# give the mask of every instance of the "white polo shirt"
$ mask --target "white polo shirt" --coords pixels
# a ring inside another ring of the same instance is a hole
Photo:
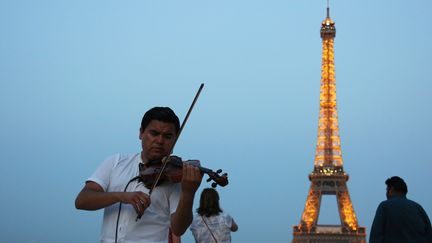
[[[168,242],[168,238],[170,222],[170,215],[174,213],[177,207],[181,188],[179,183],[164,183],[154,188],[152,192],[151,197],[151,204],[145,211],[140,220],[136,221],[137,214],[133,206],[129,204],[122,204],[119,222],[117,240],[118,243],[164,243]],[[130,180],[139,174],[139,165],[142,161],[140,153],[135,154],[116,154],[106,159],[98,168],[87,181],[92,181],[97,183],[103,188],[105,192],[122,192]],[[100,242],[103,243],[111,243],[115,241],[116,225],[119,207],[119,203],[104,208],[104,214]],[[147,188],[136,180],[130,183],[127,189],[128,192],[137,191],[150,192]]]

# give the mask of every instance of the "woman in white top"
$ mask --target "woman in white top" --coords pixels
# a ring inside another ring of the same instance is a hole
[[[223,212],[219,205],[219,196],[216,190],[212,188],[207,188],[202,191],[200,199],[200,205],[190,227],[190,231],[191,230],[195,239],[196,243],[209,243],[213,242],[218,243],[231,243],[231,232],[234,232],[238,230],[238,226],[230,215]]]

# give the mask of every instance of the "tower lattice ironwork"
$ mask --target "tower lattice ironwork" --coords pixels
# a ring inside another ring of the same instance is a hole
[[[336,97],[336,88],[334,54],[334,40],[336,33],[335,24],[330,17],[329,5],[327,1],[327,15],[321,26],[320,34],[322,39],[322,62],[320,96],[320,104],[318,134],[314,164],[314,169],[309,176],[311,183],[301,221],[299,225],[293,227],[293,243],[315,243],[319,242],[334,243],[365,243],[366,232],[365,228],[359,226],[357,220],[349,194],[346,182],[347,182],[349,177],[343,169],[343,164],[339,131]],[[323,195],[335,195],[336,197],[340,221],[340,225],[319,225],[318,220],[321,204],[321,199]]]

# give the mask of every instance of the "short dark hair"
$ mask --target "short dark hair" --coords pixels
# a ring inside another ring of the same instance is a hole
[[[199,215],[209,217],[214,215],[218,215],[222,210],[219,205],[219,196],[216,190],[212,188],[207,188],[202,191],[200,199],[200,205],[198,209],[197,208],[197,212]]]
[[[395,191],[400,192],[406,194],[407,194],[408,191],[407,186],[403,179],[397,176],[392,176],[394,177],[388,178],[385,182],[385,184],[389,187],[394,189]]]
[[[144,130],[152,120],[157,120],[163,122],[170,123],[174,124],[176,132],[177,133],[178,133],[180,128],[180,124],[179,119],[172,109],[168,107],[153,107],[145,113],[142,119],[141,124],[141,129]]]

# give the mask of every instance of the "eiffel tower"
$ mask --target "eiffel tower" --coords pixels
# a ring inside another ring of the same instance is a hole
[[[338,119],[336,97],[336,87],[334,57],[334,53],[333,46],[336,33],[335,24],[330,17],[329,1],[327,0],[327,15],[325,19],[322,23],[320,33],[323,45],[322,50],[322,62],[320,96],[320,109],[319,116],[318,135],[314,165],[314,169],[309,176],[311,183],[301,221],[299,225],[293,227],[293,243],[365,243],[366,232],[365,228],[358,225],[357,220],[349,194],[346,182],[348,181],[349,177],[343,169],[343,162],[341,152],[341,147],[338,124]],[[318,220],[321,204],[321,199],[323,195],[335,195],[336,197],[340,221],[340,225],[319,225]]]

